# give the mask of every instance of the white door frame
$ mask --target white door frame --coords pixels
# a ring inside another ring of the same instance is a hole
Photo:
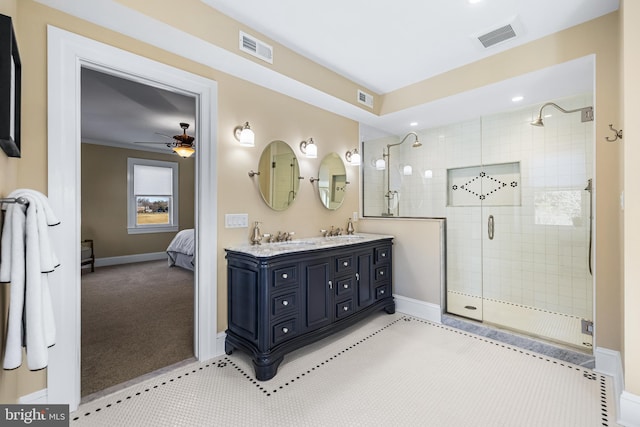
[[[51,347],[47,375],[47,402],[69,404],[71,411],[77,409],[80,399],[80,346],[81,330],[80,307],[80,240],[81,136],[80,77],[82,67],[95,69],[189,95],[197,98],[195,136],[197,140],[195,206],[196,252],[198,260],[194,274],[194,349],[197,360],[206,360],[216,356],[217,316],[217,199],[216,157],[217,153],[217,86],[216,82],[63,30],[49,25],[48,30],[48,195],[50,204],[62,223],[52,229],[52,238],[61,266],[49,276],[57,333],[56,345]]]

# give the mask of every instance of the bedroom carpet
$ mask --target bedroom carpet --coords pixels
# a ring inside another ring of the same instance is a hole
[[[491,339],[401,314],[387,315],[382,312],[346,330],[286,355],[274,379],[263,382],[256,381],[249,358],[239,351],[204,362],[195,362],[108,396],[80,406],[70,417],[72,427],[157,426],[296,426],[415,426],[438,427],[616,427],[616,407],[611,378],[586,368],[498,342]]]
[[[193,273],[178,267],[168,267],[166,260],[154,261],[96,268],[94,273],[82,269],[81,278],[82,285],[81,296],[81,393],[83,399],[92,394],[193,357]]]

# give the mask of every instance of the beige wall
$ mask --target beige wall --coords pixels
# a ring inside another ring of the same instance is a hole
[[[0,403],[13,402],[18,397],[46,387],[46,378],[44,372],[30,373],[25,366],[12,371],[0,370]],[[21,166],[24,170],[24,160],[7,157],[4,152],[0,150],[0,197],[5,197],[12,191],[22,186],[18,178],[18,171]],[[0,319],[0,355],[4,355],[4,345],[6,337],[6,323],[8,308],[10,288],[10,284],[2,283],[0,291],[0,305],[2,315]],[[17,0],[0,0],[0,13],[12,17],[16,33],[20,34],[21,25],[16,18],[17,14]],[[21,140],[25,141],[24,133]],[[27,120],[23,117],[23,123]],[[0,220],[0,226],[2,226],[2,220]]]
[[[95,255],[100,258],[159,252],[165,251],[175,233],[127,234],[127,158],[132,157],[175,162],[179,163],[179,229],[194,228],[194,179],[195,173],[194,158],[184,159],[171,154],[154,153],[136,150],[131,150],[91,144],[82,144],[81,177],[82,181],[81,188],[81,235],[83,239],[93,239]]]
[[[624,121],[618,125],[624,129],[623,137],[624,155],[625,199],[624,226],[625,230],[624,249],[624,323],[625,389],[636,396],[640,395],[640,340],[638,333],[640,322],[640,311],[637,304],[640,300],[640,229],[640,172],[638,164],[640,157],[640,120],[640,78],[640,52],[638,48],[640,41],[640,28],[638,24],[640,17],[640,3],[633,1],[623,1],[623,42]]]
[[[24,155],[16,169],[4,168],[5,163],[12,165],[13,161],[0,157],[0,178],[10,180],[7,184],[0,182],[0,191],[8,192],[19,186],[46,191],[47,176],[46,45],[46,25],[50,24],[217,81],[218,85],[218,240],[218,322],[222,330],[226,324],[226,273],[223,247],[247,241],[250,229],[224,229],[224,213],[248,213],[250,222],[261,220],[263,232],[294,231],[301,237],[318,235],[318,228],[346,225],[347,218],[358,209],[358,169],[347,165],[347,178],[351,183],[343,207],[336,211],[328,211],[321,204],[315,188],[307,179],[317,175],[319,160],[333,150],[341,155],[359,142],[357,123],[124,36],[45,7],[31,0],[10,1],[0,0],[0,5],[17,17],[18,40],[23,63],[23,117],[29,117],[29,125],[23,125]],[[604,143],[604,137],[609,136],[608,123],[621,123],[619,80],[619,13],[612,14],[424,81],[376,99],[383,113],[393,112],[589,54],[596,54],[596,104],[597,264],[596,315],[597,345],[616,350],[622,349],[622,240],[620,232],[623,215],[617,207],[621,187],[621,145]],[[241,28],[269,42],[279,50],[273,69],[355,105],[356,85],[304,59],[217,13],[197,0],[183,0],[178,11],[173,1],[118,0],[123,4],[237,53],[237,31]],[[424,252],[427,242],[438,242],[436,222],[367,221],[355,224],[360,231],[377,231],[396,235],[397,239],[395,272],[401,275],[403,262],[412,268],[423,264],[424,272],[412,270],[397,284],[404,294],[436,304],[440,303],[439,277],[434,272],[440,260],[432,245]],[[305,177],[295,204],[285,212],[274,212],[263,203],[257,190],[257,180],[248,178],[247,171],[256,169],[261,151],[270,140],[280,139],[288,142],[299,155],[298,142],[312,136],[319,146],[318,159],[300,159],[301,175]],[[16,378],[22,389],[15,387],[1,397],[11,402],[24,393],[42,388],[42,374],[17,372]],[[256,134],[256,148],[239,147],[232,135],[233,127],[249,120]],[[630,336],[626,344],[637,358],[638,339]],[[417,282],[415,289],[409,282],[424,273],[427,280]]]

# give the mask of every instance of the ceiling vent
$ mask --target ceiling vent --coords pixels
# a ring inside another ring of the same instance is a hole
[[[367,106],[371,108],[373,108],[373,96],[360,90],[358,90],[357,94],[357,98],[358,102]]]
[[[510,39],[516,37],[515,31],[511,23],[501,27],[482,35],[478,36],[478,39],[486,49],[490,47]]]
[[[271,64],[273,63],[273,48],[269,45],[241,31],[240,30],[239,37],[239,49]]]

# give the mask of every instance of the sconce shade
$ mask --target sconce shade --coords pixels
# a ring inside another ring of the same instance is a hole
[[[426,170],[424,174],[425,178],[432,178],[433,176],[433,171],[431,170]]]
[[[384,159],[380,158],[375,161],[375,169],[378,170],[385,170],[386,168],[386,163]]]
[[[346,161],[350,163],[352,165],[357,166],[361,164],[361,157],[359,153],[357,148],[354,148],[353,151],[348,151],[345,153],[345,157]]]
[[[191,156],[195,151],[192,147],[188,146],[183,146],[179,145],[172,148],[175,153],[184,158],[187,158]]]
[[[239,141],[240,145],[248,147],[254,147],[255,143],[255,135],[253,131],[252,131],[248,122],[247,122],[242,126],[237,126],[234,130],[234,137]]]
[[[405,165],[403,168],[403,175],[407,176],[412,175],[412,166],[410,165]]]
[[[308,138],[310,139],[307,141],[302,141],[300,144],[300,149],[303,154],[308,158],[317,158],[317,146],[314,142],[312,138]]]

